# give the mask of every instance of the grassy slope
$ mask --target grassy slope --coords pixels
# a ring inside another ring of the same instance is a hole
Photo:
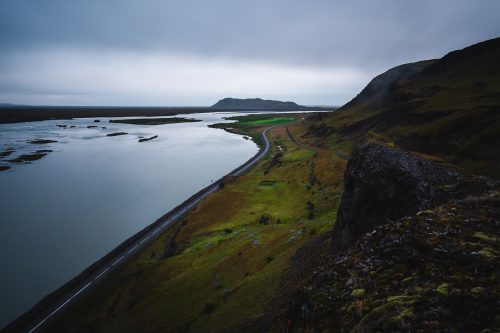
[[[241,116],[228,117],[225,119],[237,121],[234,123],[222,123],[211,125],[209,127],[224,129],[229,132],[248,136],[256,143],[259,145],[263,145],[261,134],[262,127],[259,125],[274,125],[283,124],[304,119],[309,113],[284,113],[277,117],[277,114],[253,114]]]
[[[221,190],[203,201],[197,208],[175,227],[166,232],[150,246],[113,276],[80,300],[46,330],[51,331],[77,332],[82,331],[113,332],[161,331],[229,331],[243,321],[261,314],[278,289],[281,272],[288,267],[290,258],[303,243],[314,235],[330,230],[340,198],[345,161],[329,150],[320,150],[314,154],[294,144],[288,137],[284,128],[275,128],[271,133],[273,144],[273,153],[249,173],[229,183]],[[175,238],[175,254],[165,259],[159,259],[168,242],[179,227],[180,229]],[[268,167],[273,155],[280,149],[284,152],[280,164]],[[309,219],[308,201],[314,203],[314,219]],[[299,131],[301,124],[290,125],[292,133]],[[314,181],[311,185],[311,161],[314,161]],[[262,215],[268,217],[268,224],[260,224]]]
[[[330,116],[318,121],[311,121],[311,125],[331,127],[334,134],[321,136],[320,133],[309,133],[309,140],[325,147],[342,144],[347,152],[352,148],[351,144],[367,140],[375,140],[396,144],[406,149],[437,156],[462,168],[468,172],[500,178],[500,62],[500,38],[474,45],[463,50],[453,52],[439,60],[403,65],[384,73],[370,83],[365,90],[352,101]],[[412,67],[412,76],[404,75],[409,67]]]

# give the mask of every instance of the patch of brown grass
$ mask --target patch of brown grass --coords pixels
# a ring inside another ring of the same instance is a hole
[[[177,238],[181,242],[191,237],[203,234],[209,231],[221,221],[230,219],[233,215],[237,213],[243,204],[244,200],[244,195],[241,193],[228,190],[220,191],[211,195],[198,204],[198,206],[189,216],[188,222],[181,230]]]

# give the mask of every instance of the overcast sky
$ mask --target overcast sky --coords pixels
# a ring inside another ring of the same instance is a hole
[[[484,40],[500,36],[500,1],[460,0],[405,1],[399,0],[362,1],[280,0],[181,0],[177,1],[143,0],[0,0],[0,102],[52,105],[209,105],[224,97],[258,97],[292,101],[308,105],[341,105],[356,95],[373,76],[399,64],[444,56],[448,52]]]

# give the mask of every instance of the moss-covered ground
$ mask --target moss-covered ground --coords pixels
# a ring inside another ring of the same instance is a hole
[[[269,131],[272,147],[270,155],[245,175],[228,181],[222,189],[206,198],[189,214],[97,287],[68,308],[66,312],[47,327],[47,331],[74,332],[178,332],[212,332],[231,331],[241,323],[262,314],[279,289],[282,272],[286,270],[294,253],[309,239],[330,230],[335,219],[343,185],[342,180],[346,162],[333,151],[322,149],[312,152],[294,143],[287,134],[284,125]],[[301,123],[288,124],[291,134],[303,132]],[[263,126],[251,126],[245,133],[257,137]]]
[[[310,276],[291,300],[286,298],[287,303],[292,305],[282,319],[278,311],[271,312],[271,331],[280,331],[280,323],[289,323],[289,331],[300,332],[499,332],[500,320],[498,301],[500,296],[499,279],[500,250],[499,229],[500,194],[497,189],[478,196],[469,196],[463,200],[455,201],[379,227],[363,236],[357,244],[338,256],[326,250],[320,256],[308,256],[305,265],[293,269],[307,272]],[[283,280],[293,284],[294,275],[289,272]],[[315,243],[315,248],[328,247],[327,241]]]

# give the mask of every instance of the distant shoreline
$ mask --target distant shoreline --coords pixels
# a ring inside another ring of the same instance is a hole
[[[106,107],[72,106],[20,106],[14,105],[12,106],[0,106],[0,123],[12,123],[62,119],[105,117],[135,117],[172,116],[181,114],[213,112],[242,112],[269,111],[278,112],[301,111],[325,111],[334,110],[336,107],[308,107],[290,110],[282,109],[227,109],[208,107]]]

